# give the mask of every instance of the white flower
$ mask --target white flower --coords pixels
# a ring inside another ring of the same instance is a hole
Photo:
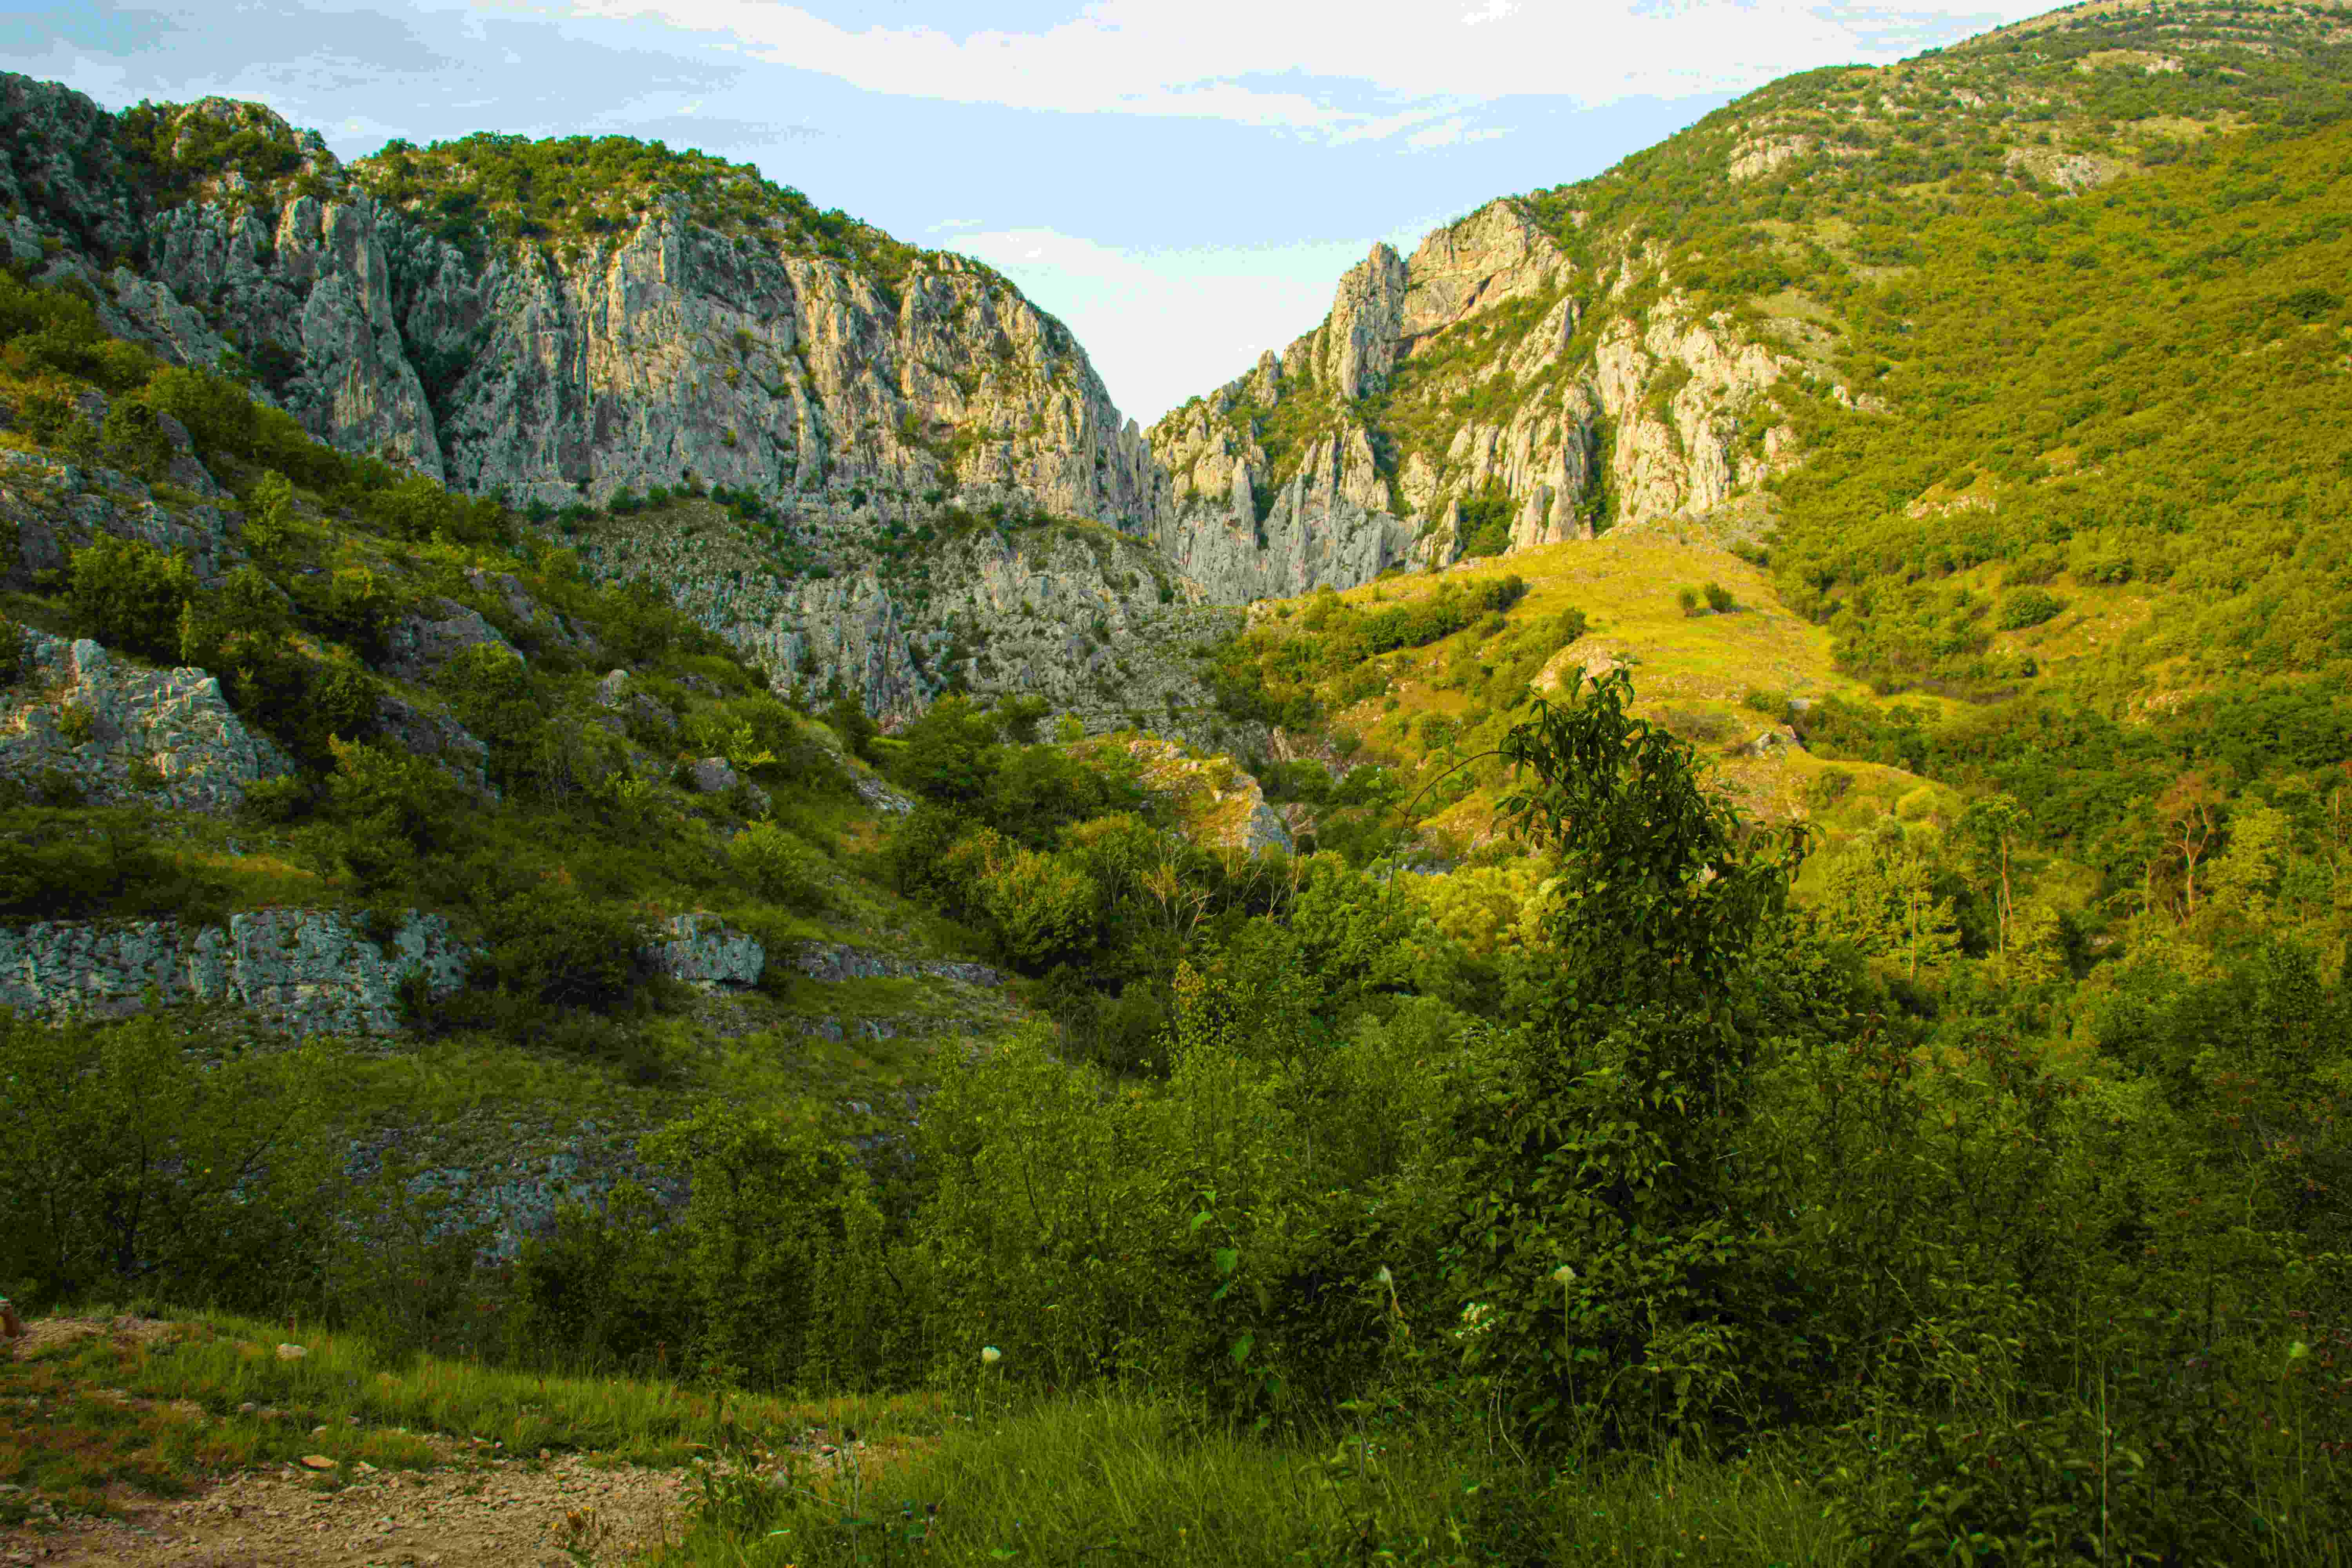
[[[980,1353],[983,1364],[993,1364],[1002,1359],[1002,1352],[997,1346],[984,1346]]]
[[[1564,1263],[1549,1276],[1554,1281],[1562,1284],[1564,1288],[1577,1278],[1575,1270],[1570,1265]]]

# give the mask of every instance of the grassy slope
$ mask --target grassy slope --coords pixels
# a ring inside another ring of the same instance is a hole
[[[1410,603],[1438,592],[1442,584],[1470,584],[1516,574],[1527,582],[1528,595],[1508,611],[1497,644],[1571,607],[1587,617],[1586,636],[1549,656],[1531,694],[1558,691],[1562,672],[1620,658],[1633,664],[1639,715],[1659,721],[1699,748],[1718,787],[1744,809],[1765,821],[1810,816],[1805,788],[1827,766],[1797,747],[1776,748],[1760,757],[1728,754],[1778,722],[1745,703],[1749,693],[1762,691],[1797,698],[1862,697],[1867,689],[1835,669],[1828,631],[1788,612],[1766,572],[1711,544],[1649,533],[1548,546],[1432,577],[1390,578],[1339,595],[1349,605]],[[1368,758],[1393,764],[1420,789],[1444,768],[1489,745],[1496,719],[1447,746],[1432,748],[1418,721],[1432,714],[1458,719],[1472,706],[1472,698],[1448,677],[1448,666],[1488,640],[1475,626],[1432,644],[1383,656],[1388,690],[1328,713],[1326,729],[1350,731],[1362,740]],[[1424,819],[1429,829],[1474,845],[1496,830],[1494,803],[1508,785],[1490,763],[1473,794]],[[1898,769],[1846,763],[1857,789],[1828,826],[1833,832],[1922,788],[1920,780]],[[1685,616],[1678,591],[1710,582],[1730,589],[1738,606],[1729,613]],[[1259,606],[1257,626],[1279,627],[1311,601],[1301,599]]]

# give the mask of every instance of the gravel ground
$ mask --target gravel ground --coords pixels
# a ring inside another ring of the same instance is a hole
[[[377,1472],[332,1491],[313,1490],[313,1478],[293,1466],[235,1475],[192,1499],[165,1502],[124,1500],[124,1517],[108,1520],[72,1519],[47,1536],[25,1529],[0,1535],[0,1563],[120,1564],[131,1568],[269,1568],[278,1565],[424,1565],[446,1568],[521,1568],[525,1564],[567,1565],[566,1543],[589,1545],[596,1561],[616,1563],[682,1534],[684,1475],[678,1471],[598,1466],[566,1457],[541,1464],[501,1461],[483,1469]]]

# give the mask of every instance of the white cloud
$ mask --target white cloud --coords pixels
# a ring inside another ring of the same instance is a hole
[[[1670,97],[1741,90],[1790,71],[1838,61],[1885,59],[1892,38],[1946,17],[1953,34],[2042,10],[2047,0],[1980,0],[1971,6],[1882,0],[1834,5],[1814,0],[1603,0],[1533,5],[1497,0],[1092,0],[1063,22],[1032,31],[842,26],[806,7],[761,0],[541,0],[574,16],[650,21],[731,37],[739,47],[768,61],[819,71],[876,92],[1041,110],[1206,117],[1347,140],[1411,132],[1466,105],[1522,94],[1563,98],[1591,107],[1637,94]]]

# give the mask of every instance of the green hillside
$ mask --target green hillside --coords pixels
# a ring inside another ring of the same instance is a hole
[[[652,1467],[680,1523],[645,1555],[663,1563],[1078,1563],[2345,1564],[2352,1543],[2352,615],[2345,552],[2352,74],[2338,6],[2087,5],[1899,67],[1780,82],[1598,179],[1525,199],[1600,291],[1576,341],[1681,295],[1806,362],[1737,416],[1799,438],[1732,550],[1713,518],[1681,517],[1252,607],[1235,637],[1148,649],[1107,618],[1041,630],[1134,689],[1121,657],[1195,663],[1236,756],[953,689],[885,734],[856,696],[771,681],[651,574],[673,556],[713,584],[814,569],[785,508],[700,485],[523,512],[320,444],[247,387],[107,335],[100,289],[16,264],[0,279],[0,984],[182,924],[325,912],[380,945],[432,914],[468,954],[455,983],[404,982],[395,1031],[290,1040],[237,1005],[137,999],[79,1012],[68,983],[0,1025],[0,1288],[37,1323],[0,1370],[0,1555],[104,1550],[76,1523],[240,1477],[308,1510],[365,1500],[368,1541],[316,1533],[319,1550],[373,1555],[402,1487]],[[711,160],[615,142],[391,148],[359,176],[459,247],[564,246],[670,196],[887,272],[899,253]],[[1566,375],[1486,376],[1552,302],[1536,295],[1459,321],[1353,405],[1229,406],[1273,454],[1327,416],[1370,421],[1390,473]],[[226,110],[190,146],[131,137],[92,151],[173,192],[231,164],[295,193],[302,153]],[[911,596],[945,552],[1017,532],[931,498],[932,521],[879,534]],[[714,921],[733,967],[700,984],[647,955],[682,914]],[[237,721],[161,752],[135,689]],[[226,809],[184,789],[201,746],[257,763]],[[583,1494],[539,1546],[612,1562]],[[1030,519],[1087,560],[1142,546],[1094,527]],[[640,582],[603,584],[570,540],[639,563]]]

